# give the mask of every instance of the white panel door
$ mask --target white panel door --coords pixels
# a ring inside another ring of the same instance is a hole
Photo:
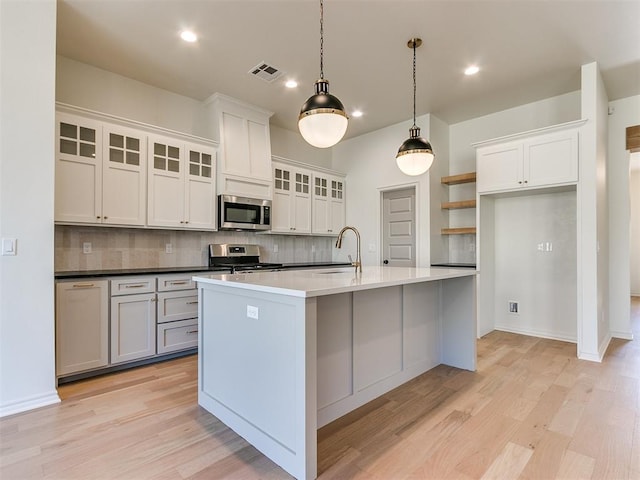
[[[498,145],[479,149],[477,153],[477,188],[479,193],[507,190],[516,188],[520,188],[524,185],[523,172],[523,148],[522,143],[512,143],[510,144]]]
[[[271,181],[271,158],[268,119],[266,124],[252,120],[247,120],[248,147],[251,165],[250,176],[254,178]]]
[[[578,181],[578,132],[574,131],[547,135],[527,141],[524,146],[524,177],[530,187],[576,182]]]
[[[415,201],[415,189],[413,188],[391,191],[383,193],[383,211],[382,215],[383,235],[383,265],[393,266],[416,267]]]
[[[203,230],[216,230],[217,202],[215,188],[215,150],[206,147],[188,143],[185,148],[187,158],[185,176],[186,181],[185,190],[185,210],[184,227]]]
[[[291,217],[292,203],[294,200],[292,194],[292,173],[291,169],[284,165],[274,164],[273,169],[274,186],[273,193],[271,222],[272,221],[272,232],[291,233],[293,228]]]
[[[185,219],[184,210],[184,179],[183,146],[171,139],[153,136],[149,138],[148,167],[148,226],[183,227]]]
[[[105,124],[103,131],[103,194],[102,209],[103,215],[102,222],[109,224],[144,226],[146,217],[146,136],[135,130],[122,127]]]
[[[222,162],[222,171],[226,174],[238,175],[248,177],[251,175],[251,161],[247,139],[246,120],[240,116],[227,112],[222,112],[222,143],[223,147]]]
[[[101,123],[63,113],[57,113],[56,118],[57,133],[56,137],[57,143],[55,165],[55,189],[54,216],[56,222],[85,223],[102,223],[102,128]]]

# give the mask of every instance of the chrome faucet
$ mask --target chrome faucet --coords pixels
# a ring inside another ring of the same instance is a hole
[[[359,231],[354,227],[348,226],[344,226],[341,230],[338,235],[336,243],[336,248],[341,248],[343,235],[347,230],[351,230],[356,234],[357,245],[356,260],[351,262],[351,265],[355,267],[356,271],[362,273],[361,256],[361,243]],[[351,261],[351,257],[349,256],[349,257]]]

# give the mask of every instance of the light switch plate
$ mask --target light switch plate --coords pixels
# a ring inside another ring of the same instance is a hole
[[[2,256],[13,256],[17,255],[17,239],[13,238],[2,238]]]

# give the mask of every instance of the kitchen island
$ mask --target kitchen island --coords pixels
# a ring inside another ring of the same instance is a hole
[[[317,429],[440,364],[475,371],[476,362],[475,270],[439,268],[367,267],[360,274],[352,268],[196,276],[199,293],[199,346],[198,403],[217,417],[280,466],[298,479],[311,479],[317,476]]]

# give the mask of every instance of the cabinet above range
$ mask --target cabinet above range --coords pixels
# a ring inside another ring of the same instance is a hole
[[[230,97],[216,93],[205,102],[209,109],[208,115],[212,126],[212,135],[220,141],[220,158],[218,167],[217,184],[218,193],[253,198],[272,199],[273,189],[269,119],[273,113]]]

